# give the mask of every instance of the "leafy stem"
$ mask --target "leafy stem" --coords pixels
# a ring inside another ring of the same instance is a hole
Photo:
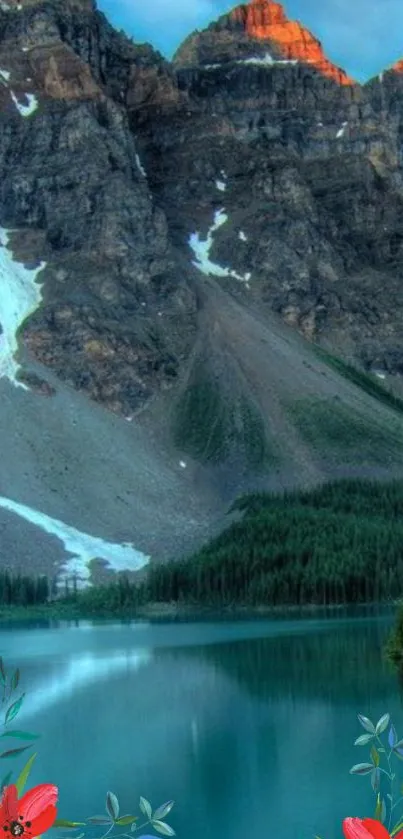
[[[105,839],[111,832],[115,826],[114,822],[112,822],[112,823],[108,830],[104,833],[100,839]]]
[[[391,747],[388,753],[385,748],[385,753],[386,759],[388,764],[389,772],[386,772],[379,767],[380,771],[384,771],[390,781],[390,807],[388,825],[389,832],[390,830],[393,808],[393,791],[395,775],[392,771],[391,761],[391,757],[393,750]],[[381,748],[383,748],[383,743],[378,733],[376,738]]]
[[[396,807],[397,806],[403,801],[403,796],[401,796],[391,807],[392,812]]]

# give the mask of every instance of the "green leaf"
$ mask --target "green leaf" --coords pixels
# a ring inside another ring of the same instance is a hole
[[[10,771],[9,771],[1,783],[1,792],[2,792],[4,788],[8,785],[10,780],[12,776],[12,772]]]
[[[382,800],[381,820],[382,824],[383,822],[383,825],[386,819],[386,806],[384,800]]]
[[[117,819],[119,815],[119,804],[117,796],[108,790],[106,798],[106,811],[113,821]]]
[[[0,735],[0,738],[14,737],[20,739],[39,739],[40,735],[33,734],[29,732],[16,730],[12,731],[7,731]]]
[[[366,745],[373,739],[374,735],[372,734],[363,734],[358,737],[354,743],[354,745]]]
[[[32,766],[37,755],[35,752],[29,759],[23,768],[16,782],[17,792],[18,790],[18,796],[20,797],[29,776]]]
[[[402,829],[403,829],[403,822],[401,821],[396,824],[396,825],[393,829],[390,835],[392,836],[392,837]]]
[[[140,797],[140,804],[139,802],[140,809],[144,815],[146,815],[149,820],[152,818],[152,808],[150,802],[146,799],[142,797]]]
[[[371,749],[371,758],[375,767],[379,767],[380,759],[379,754],[377,750],[374,745],[373,745]]]
[[[12,677],[11,682],[11,687],[12,691],[16,689],[19,683],[20,677],[20,672],[19,668],[17,668]]]
[[[138,817],[137,817],[130,815],[126,815],[118,818],[115,823],[120,826],[126,826],[133,823],[138,820]]]
[[[376,734],[378,735],[384,732],[388,726],[389,724],[390,718],[390,714],[386,713],[379,719],[376,725]]]
[[[8,709],[6,713],[5,720],[5,725],[12,721],[17,715],[20,709],[24,699],[25,695],[26,694],[22,694],[20,698],[11,705]]]
[[[380,786],[380,772],[379,767],[374,767],[374,768],[371,774],[371,785],[375,793],[379,792]]]
[[[165,818],[169,813],[172,809],[174,805],[174,801],[169,801],[159,806],[155,811],[152,818],[157,820]]]
[[[72,829],[76,828],[80,826],[85,826],[86,822],[74,822],[69,820],[63,819],[57,819],[52,826],[54,828],[61,827],[65,828]]]
[[[157,820],[152,820],[152,826],[161,834],[165,836],[169,836],[170,837],[175,836],[175,832],[169,825],[164,822]]]
[[[370,719],[362,715],[358,715],[358,719],[360,723],[364,729],[372,734],[375,734],[375,727],[373,723],[372,723]]]
[[[21,747],[5,751],[6,752],[0,753],[0,759],[9,758],[13,758],[31,747],[30,745],[22,747]]]
[[[354,765],[350,770],[350,774],[355,774],[362,775],[369,774],[373,769],[373,764],[371,763],[359,763],[361,764]]]
[[[4,686],[5,683],[6,685],[6,674],[4,666],[3,658],[0,655],[0,679]]]
[[[376,806],[374,816],[375,819],[380,820],[381,815],[382,811],[382,804],[380,796],[378,792]]]

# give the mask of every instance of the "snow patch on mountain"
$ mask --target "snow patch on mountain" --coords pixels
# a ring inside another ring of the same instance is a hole
[[[215,184],[217,189],[223,192],[226,191],[227,187],[227,176],[224,170],[221,170],[220,175],[221,173],[221,179],[216,179]]]
[[[240,65],[271,66],[270,67],[281,65],[297,65],[300,61],[297,59],[277,59],[267,52],[263,55],[252,56],[245,59],[238,59],[216,63],[202,65],[203,69],[216,69],[220,68],[225,64],[232,63]]]
[[[0,496],[0,507],[14,513],[49,534],[59,539],[63,544],[66,552],[72,555],[71,559],[66,559],[61,572],[58,576],[58,580],[63,583],[67,579],[76,576],[78,587],[84,588],[89,586],[91,573],[89,565],[92,560],[97,559],[106,561],[110,569],[117,572],[122,571],[135,571],[148,564],[150,557],[135,549],[132,543],[115,544],[79,531],[74,528],[29,507]]]
[[[247,287],[251,276],[249,272],[243,275],[239,274],[234,270],[211,261],[210,257],[210,253],[214,240],[214,233],[223,225],[228,221],[228,216],[225,212],[224,208],[222,208],[214,213],[214,224],[209,229],[206,240],[201,239],[199,232],[192,233],[189,238],[189,244],[196,258],[192,263],[197,268],[206,275],[211,275],[219,277],[232,277],[246,283]]]
[[[238,235],[238,237],[241,241],[246,242],[248,241],[248,238],[244,232],[245,231],[240,231]]]
[[[23,96],[28,100],[28,104],[21,103],[16,95],[10,87],[8,83],[10,79],[11,73],[4,69],[0,69],[0,84],[9,90],[10,95],[20,114],[25,118],[31,116],[38,108],[38,101],[36,95],[29,93],[23,93]]]
[[[249,58],[245,59],[239,59],[235,62],[238,64],[267,66],[280,65],[294,65],[298,64],[298,60],[294,59],[276,59],[272,57],[270,53],[266,52],[263,56],[253,56]]]
[[[346,121],[344,122],[343,122],[342,126],[338,131],[336,135],[337,138],[339,139],[344,136],[346,128],[348,124],[348,122]]]
[[[142,174],[146,179],[147,175],[146,171],[142,163],[138,154],[136,152],[135,158],[137,167],[141,174]]]
[[[28,388],[17,380],[17,376],[20,366],[15,359],[18,348],[17,334],[19,329],[28,316],[34,312],[40,304],[42,299],[42,287],[37,281],[37,277],[46,265],[43,261],[38,268],[32,269],[25,268],[24,265],[14,260],[8,246],[10,232],[0,227],[0,323],[2,330],[0,334],[0,377],[6,377],[15,385],[27,390]]]
[[[30,116],[35,113],[38,108],[38,100],[34,94],[25,93],[24,96],[29,100],[27,105],[22,104],[12,90],[10,90],[11,96],[20,114],[25,118]]]

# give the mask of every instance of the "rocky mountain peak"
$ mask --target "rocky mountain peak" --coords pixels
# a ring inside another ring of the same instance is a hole
[[[304,62],[312,65],[325,75],[342,85],[351,85],[355,82],[340,68],[333,64],[325,55],[320,41],[304,26],[300,22],[289,20],[281,4],[272,0],[251,0],[250,4],[237,6],[230,14],[235,21],[241,24],[246,32],[251,38],[275,42],[285,60],[294,60]]]
[[[3,0],[0,3],[0,10],[5,11],[22,11],[29,8],[40,5],[42,4],[42,0]],[[68,0],[68,6],[75,10],[80,11],[92,12],[96,11],[96,7],[95,0]]]

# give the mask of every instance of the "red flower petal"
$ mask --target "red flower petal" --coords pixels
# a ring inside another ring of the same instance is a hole
[[[50,805],[55,805],[58,797],[58,789],[55,785],[49,784],[40,784],[26,792],[18,802],[18,813],[24,817],[24,821],[28,820],[31,821],[40,814]]]
[[[343,831],[346,839],[390,839],[390,835],[385,826],[380,821],[373,819],[346,818],[343,822]]]
[[[57,808],[53,805],[49,805],[43,812],[31,820],[31,826],[29,830],[31,837],[36,837],[43,833],[51,828],[55,821],[57,816]]]
[[[32,836],[37,836],[51,827],[56,819],[57,815],[57,810],[55,805],[58,795],[58,789],[55,785],[47,784],[42,784],[33,788],[23,795],[18,804],[18,814],[23,816],[23,822],[32,822],[29,830]]]
[[[0,823],[1,827],[8,820],[12,821],[18,818],[18,805],[17,801],[18,795],[17,787],[12,783],[4,788],[0,803]]]

